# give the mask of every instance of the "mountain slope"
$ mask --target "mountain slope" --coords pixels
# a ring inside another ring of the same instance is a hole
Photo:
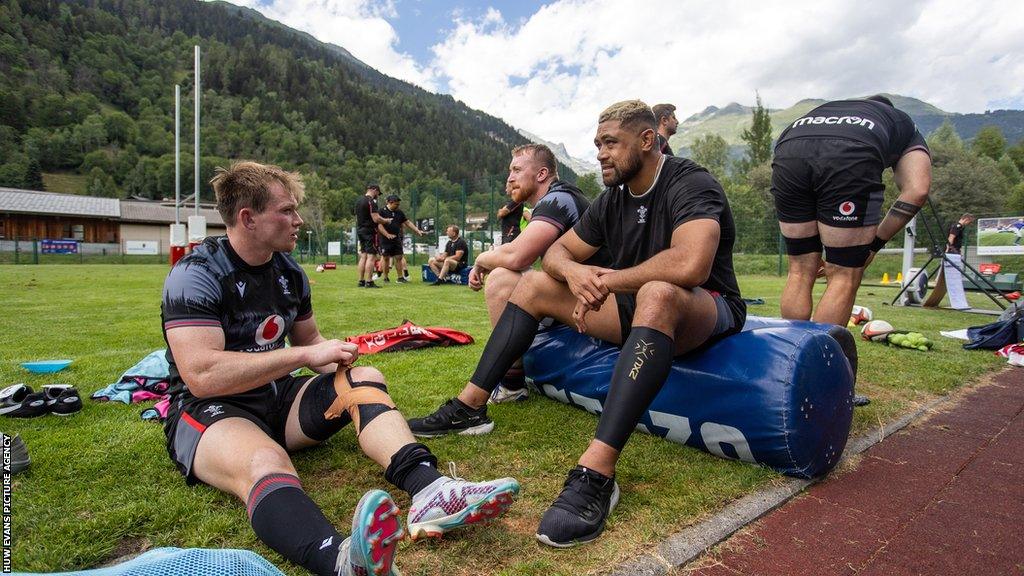
[[[571,156],[563,143],[554,143],[546,140],[523,129],[518,129],[519,133],[530,141],[548,146],[555,155],[557,161],[572,169],[577,175],[581,175],[594,172],[597,172],[599,165],[593,157],[590,161]]]
[[[89,194],[159,196],[173,195],[173,84],[182,84],[182,141],[186,151],[190,148],[192,119],[192,45],[202,48],[202,180],[207,181],[214,167],[240,157],[272,162],[318,175],[317,188],[342,192],[341,203],[371,180],[397,188],[419,187],[454,194],[464,185],[472,196],[474,183],[505,177],[509,148],[527,141],[509,124],[444,95],[437,95],[379,73],[339,46],[327,45],[250,10],[222,2],[111,0],[76,2],[4,0],[0,4],[0,142],[0,185],[41,186],[39,173],[73,173],[89,176]],[[182,171],[190,174],[192,158],[187,153]],[[576,173],[565,167],[563,176],[574,181]]]

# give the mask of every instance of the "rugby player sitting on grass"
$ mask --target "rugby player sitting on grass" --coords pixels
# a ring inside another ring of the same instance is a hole
[[[162,317],[171,379],[171,403],[165,427],[168,452],[188,484],[204,483],[234,495],[245,503],[253,531],[269,547],[315,574],[391,574],[395,549],[404,532],[397,507],[385,491],[369,490],[356,506],[351,536],[344,538],[303,490],[288,453],[320,444],[352,421],[362,451],[385,469],[384,479],[411,494],[408,525],[411,536],[434,535],[502,513],[519,489],[511,477],[479,484],[445,477],[436,470],[437,460],[427,447],[416,442],[388,393],[381,372],[369,366],[353,366],[358,358],[356,345],[321,336],[313,315],[309,279],[291,256],[303,221],[296,210],[304,192],[299,175],[252,162],[240,162],[219,171],[212,181],[219,211],[227,226],[227,236],[208,238],[171,270],[163,286]],[[305,366],[319,375],[291,375]]]

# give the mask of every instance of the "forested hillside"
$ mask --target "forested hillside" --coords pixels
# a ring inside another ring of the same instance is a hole
[[[504,180],[510,147],[526,141],[516,130],[499,120],[445,96],[433,94],[378,73],[343,50],[266,19],[254,11],[227,4],[176,0],[98,0],[86,2],[0,0],[0,186],[43,189],[43,179],[95,195],[157,198],[173,196],[174,83],[182,85],[182,185],[185,194],[192,190],[193,44],[202,46],[201,171],[205,183],[215,167],[242,158],[278,163],[306,174],[309,189],[323,199],[329,221],[347,218],[354,199],[368,182],[380,182],[387,191],[436,190],[444,196],[460,195],[463,184],[482,195],[481,182],[493,185]]]

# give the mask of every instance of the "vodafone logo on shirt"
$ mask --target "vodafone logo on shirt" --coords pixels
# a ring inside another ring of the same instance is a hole
[[[840,213],[845,216],[849,216],[854,212],[856,207],[854,203],[850,201],[846,201],[841,204],[839,208]]]
[[[258,327],[255,334],[255,340],[258,345],[263,346],[276,342],[284,333],[285,329],[285,321],[283,317],[279,315],[272,315],[265,319]]]

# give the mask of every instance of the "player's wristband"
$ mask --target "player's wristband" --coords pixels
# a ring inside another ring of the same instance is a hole
[[[872,252],[876,253],[880,251],[886,245],[887,241],[880,238],[876,236],[874,240],[870,243],[869,250]]]

